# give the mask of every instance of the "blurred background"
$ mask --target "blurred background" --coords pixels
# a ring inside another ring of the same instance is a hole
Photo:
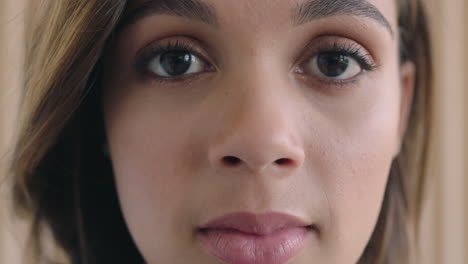
[[[468,6],[467,0],[426,0],[431,24],[435,70],[435,107],[436,119],[434,124],[433,149],[430,165],[431,180],[428,187],[427,201],[423,214],[423,219],[420,232],[421,240],[419,263],[432,264],[468,264],[468,196],[464,190],[468,190],[468,151],[468,86],[468,53],[465,49],[468,45]],[[8,187],[4,171],[11,149],[11,142],[15,135],[15,122],[18,97],[22,77],[21,72],[23,33],[24,3],[29,0],[0,0],[0,263],[11,264],[20,264],[21,251],[23,243],[24,226],[8,213],[9,202]]]

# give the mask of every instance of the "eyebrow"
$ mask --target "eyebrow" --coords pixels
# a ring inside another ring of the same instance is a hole
[[[388,30],[393,38],[394,32],[389,22],[381,12],[372,4],[365,0],[309,0],[300,4],[296,7],[294,16],[293,17],[294,25],[297,26],[309,22],[309,21],[331,16],[344,15],[358,16],[372,19],[377,22]]]
[[[390,24],[383,14],[372,4],[365,0],[307,0],[297,5],[293,11],[293,25],[298,26],[314,20],[326,17],[342,15],[366,17],[372,19],[377,22],[388,30],[393,38],[394,32]],[[148,0],[125,13],[123,19],[120,23],[120,29],[139,20],[149,16],[160,14],[165,14],[184,17],[218,28],[219,23],[215,8],[212,6],[199,0]]]
[[[186,17],[218,28],[219,25],[215,9],[210,5],[199,0],[148,0],[127,12],[124,17],[120,27],[123,27],[129,24],[135,23],[136,21],[152,15],[163,14],[173,15],[182,17]]]

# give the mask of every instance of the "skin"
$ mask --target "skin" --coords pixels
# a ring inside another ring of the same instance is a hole
[[[240,0],[235,1],[203,0],[216,8],[220,24],[218,29],[180,17],[164,15],[147,17],[127,27],[119,34],[114,46],[106,51],[103,84],[103,105],[106,133],[121,207],[132,237],[147,263],[223,263],[202,249],[193,230],[208,219],[236,211],[249,211],[255,213],[278,211],[295,215],[320,228],[289,263],[356,263],[368,242],[380,211],[391,162],[400,150],[401,138],[405,129],[413,90],[414,67],[411,63],[399,64],[397,35],[393,38],[385,28],[369,18],[342,16],[325,17],[294,28],[289,21],[292,8],[302,1]],[[214,66],[215,70],[181,82],[163,83],[155,81],[154,76],[143,76],[132,67],[136,54],[149,44],[168,40],[177,39],[194,44],[203,56]],[[307,44],[317,45],[320,35],[332,36],[324,41],[356,44],[365,49],[378,68],[360,75],[352,82],[340,85],[310,74],[305,79],[293,72],[297,65],[307,60]],[[392,0],[370,0],[396,29],[396,3]],[[236,164],[222,163],[224,156],[233,156],[241,160]],[[290,159],[284,163],[274,162],[282,158]],[[191,41],[199,39],[203,44]]]

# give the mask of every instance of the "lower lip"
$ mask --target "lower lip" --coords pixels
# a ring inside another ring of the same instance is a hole
[[[305,241],[311,229],[304,227],[296,227],[294,228],[285,228],[267,235],[261,235],[247,234],[236,230],[220,229],[207,229],[199,232],[201,245],[213,255],[230,264],[280,264],[284,263],[294,256],[304,247]]]

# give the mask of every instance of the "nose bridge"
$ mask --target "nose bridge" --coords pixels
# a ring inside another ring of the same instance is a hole
[[[224,168],[244,166],[252,172],[257,173],[264,173],[267,168],[291,168],[301,166],[304,159],[304,152],[299,135],[299,131],[294,129],[295,116],[294,105],[288,96],[287,75],[275,74],[271,66],[256,64],[251,64],[238,72],[238,76],[233,75],[225,82],[230,84],[223,87],[224,96],[219,105],[223,108],[217,121],[219,125],[210,146],[209,154],[211,163],[218,168]]]

